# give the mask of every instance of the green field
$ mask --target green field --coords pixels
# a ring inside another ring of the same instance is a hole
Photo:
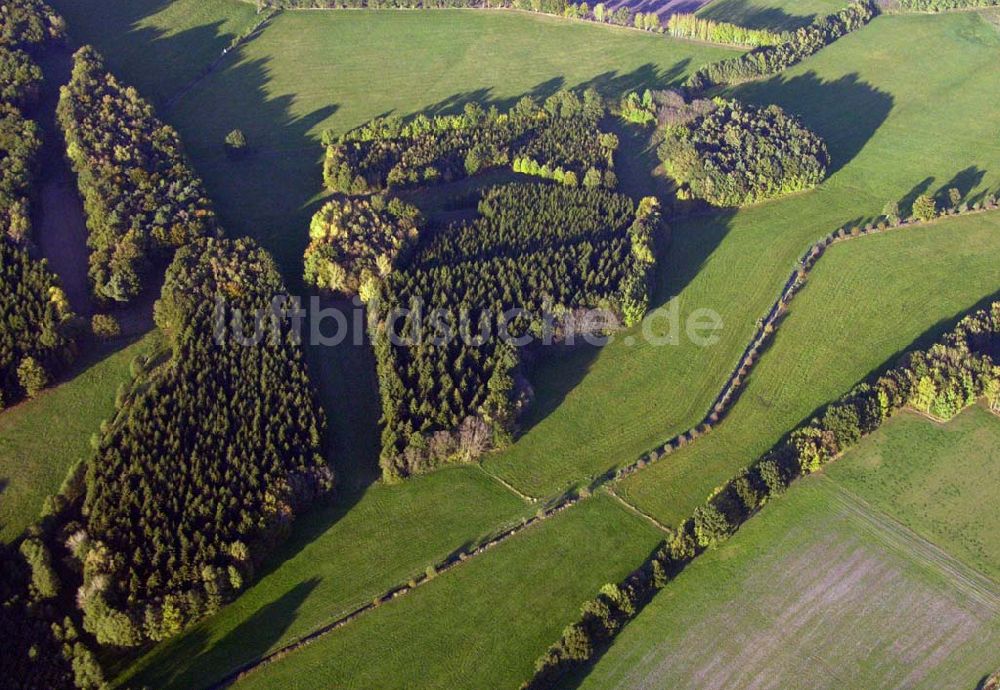
[[[698,10],[697,14],[705,18],[733,23],[748,27],[790,31],[809,24],[815,19],[838,11],[848,3],[843,0],[714,0]]]
[[[994,509],[997,488],[1000,484],[1000,419],[983,408],[974,406],[947,424],[934,424],[915,414],[902,414],[893,419],[883,432],[875,435],[843,459],[830,466],[826,473],[836,482],[965,563],[1000,583],[1000,512]]]
[[[969,565],[981,565],[995,575],[1000,564],[995,510],[981,497],[995,486],[1000,464],[1000,420],[980,409],[972,409],[945,427],[908,413],[899,416],[829,468],[829,474],[807,478],[743,526],[736,536],[717,550],[707,552],[662,591],[624,631],[580,686],[586,688],[639,687],[747,687],[756,684],[793,688],[875,687],[972,688],[1000,663],[1000,585]],[[896,521],[926,529],[934,545]],[[956,543],[954,529],[966,532]]]
[[[759,103],[778,102],[826,139],[833,159],[833,176],[815,190],[749,208],[671,221],[673,234],[657,302],[676,295],[682,318],[699,308],[715,309],[725,323],[717,345],[700,348],[682,336],[678,345],[657,346],[640,339],[630,347],[624,337],[597,353],[582,351],[571,358],[544,363],[532,379],[538,396],[527,416],[527,432],[510,451],[486,460],[487,467],[530,495],[549,495],[573,482],[629,461],[702,420],[750,338],[757,320],[770,308],[796,261],[809,244],[843,224],[878,215],[888,200],[915,196],[914,192],[958,186],[969,197],[1000,185],[1000,142],[995,133],[1000,104],[992,95],[1000,88],[1000,71],[994,69],[1000,34],[975,14],[881,17],[864,30],[846,37],[776,79],[738,89],[736,95]],[[997,287],[984,286],[973,297],[983,297]]]
[[[336,619],[396,585],[423,573],[428,565],[438,563],[457,549],[474,543],[524,513],[531,514],[522,501],[475,468],[455,468],[420,477],[404,485],[372,487],[361,499],[344,495],[333,507],[313,510],[297,521],[292,538],[273,556],[271,568],[235,602],[216,615],[153,650],[121,678],[153,686],[170,684],[182,687],[208,681],[243,663]]]
[[[621,579],[650,553],[664,535],[646,522],[628,512],[607,495],[600,495],[441,575],[424,586],[248,677],[236,687],[280,688],[499,688],[516,687],[531,675],[534,661],[577,613],[579,605],[605,583]]]
[[[154,346],[155,336],[149,336],[97,361],[81,360],[71,373],[72,379],[43,392],[38,398],[23,403],[0,414],[0,538],[6,543],[18,537],[25,528],[37,519],[44,498],[57,492],[71,464],[91,454],[90,438],[99,428],[101,421],[113,414],[118,387],[131,379],[129,364],[137,355],[149,352]]]
[[[775,445],[781,437],[883,365],[892,365],[898,354],[916,344],[929,344],[960,315],[1000,289],[1000,267],[993,257],[1000,251],[1000,214],[990,213],[942,220],[932,225],[867,237],[832,246],[818,263],[804,289],[794,298],[788,313],[727,417],[709,434],[621,483],[617,490],[631,502],[671,525],[686,519],[716,487]]]

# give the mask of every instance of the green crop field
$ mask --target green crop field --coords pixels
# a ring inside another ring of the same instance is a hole
[[[1000,663],[1000,585],[967,564],[975,563],[995,574],[1000,563],[995,512],[981,500],[985,487],[996,487],[1000,420],[981,409],[971,409],[944,427],[914,415],[902,414],[830,467],[829,475],[808,477],[742,527],[735,537],[716,550],[707,552],[655,597],[618,638],[581,684],[583,688],[639,687],[651,683],[660,687],[746,687],[760,682],[777,687],[973,687]],[[935,546],[896,521],[927,530]],[[967,531],[956,542],[954,530]]]
[[[369,688],[515,687],[530,675],[535,660],[577,612],[580,603],[606,582],[619,580],[648,555],[664,535],[640,518],[632,515],[607,495],[598,495],[422,586],[409,595],[383,607],[239,683],[237,687],[282,688],[364,687]],[[574,577],[561,576],[572,569]]]
[[[733,23],[747,27],[791,31],[809,24],[815,19],[836,12],[848,4],[842,0],[714,0],[698,10],[697,14],[705,18]]]
[[[947,424],[934,424],[915,414],[903,414],[892,420],[886,429],[828,468],[827,473],[836,482],[973,568],[1000,583],[1000,512],[991,508],[995,500],[993,493],[1000,484],[1000,418],[980,407],[972,407]]]
[[[819,407],[838,397],[911,346],[928,344],[960,315],[1000,289],[1000,267],[993,258],[1000,249],[1000,215],[990,213],[943,220],[931,225],[863,238],[832,246],[818,263],[805,287],[793,301],[790,310],[727,417],[709,434],[621,483],[617,489],[630,501],[670,525],[686,519],[716,487],[775,445],[783,435],[809,418]]]
[[[80,361],[72,372],[72,379],[44,392],[39,397],[0,414],[0,538],[6,543],[18,537],[25,528],[37,519],[44,498],[57,492],[71,464],[91,454],[90,438],[99,428],[101,421],[113,414],[118,386],[131,379],[129,364],[136,356],[150,351],[154,347],[155,336],[149,336],[95,362]]]

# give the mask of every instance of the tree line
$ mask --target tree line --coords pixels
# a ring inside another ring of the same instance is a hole
[[[449,462],[471,460],[487,450],[510,443],[519,411],[530,401],[530,386],[522,371],[521,353],[497,334],[497,323],[509,309],[523,309],[506,324],[511,337],[544,334],[543,313],[555,315],[553,339],[558,339],[560,328],[581,309],[598,306],[615,313],[628,325],[640,319],[648,306],[649,277],[654,263],[653,243],[660,219],[656,200],[644,199],[637,211],[629,197],[600,188],[575,188],[553,185],[511,184],[494,187],[483,193],[476,220],[424,232],[409,264],[389,275],[368,302],[383,411],[381,468],[386,479],[396,479]],[[443,326],[424,322],[436,309],[446,314]],[[449,331],[458,337],[442,337]]]
[[[325,134],[324,182],[330,190],[350,194],[457,180],[495,167],[516,164],[521,172],[541,175],[544,166],[548,177],[555,177],[555,169],[573,173],[573,180],[581,180],[592,170],[604,180],[612,166],[617,139],[599,131],[598,123],[605,113],[604,102],[594,89],[588,89],[581,96],[571,91],[561,91],[549,97],[540,105],[531,97],[524,97],[507,112],[501,113],[495,106],[485,109],[477,103],[467,103],[461,115],[443,115],[430,118],[420,114],[406,122],[397,116],[378,118],[340,137]]]
[[[1000,4],[1000,0],[893,0],[892,4],[902,9],[918,11],[935,12],[957,9],[985,7],[994,7]]]
[[[674,37],[695,39],[709,42],[756,47],[778,45],[788,40],[789,36],[786,32],[777,32],[760,28],[749,28],[727,22],[721,22],[700,17],[691,13],[675,13],[669,17],[666,27],[666,33]]]
[[[101,55],[87,45],[74,54],[71,80],[62,88],[57,113],[67,144],[67,153],[77,177],[78,186],[83,200],[89,234],[89,276],[95,296],[101,301],[128,302],[136,297],[151,279],[150,268],[157,261],[168,260],[173,250],[198,238],[218,234],[215,214],[200,181],[186,160],[176,131],[156,117],[152,108],[135,89],[124,84],[105,69]]]
[[[667,125],[661,130],[663,139],[657,150],[667,172],[679,184],[678,199],[697,198],[718,206],[741,206],[816,186],[825,178],[830,158],[823,140],[775,104],[763,108],[730,100],[716,99],[710,112],[682,125]]]
[[[779,72],[795,64],[845,35],[863,27],[877,15],[878,8],[874,0],[856,0],[838,12],[818,19],[811,24],[792,33],[787,40],[776,45],[766,45],[752,50],[742,55],[703,66],[689,76],[685,84],[689,91],[700,92],[714,86],[734,85]]]
[[[780,444],[712,493],[651,557],[620,583],[604,585],[596,597],[584,603],[577,620],[565,628],[560,637],[537,662],[534,676],[521,686],[525,690],[554,687],[563,675],[590,662],[672,577],[701,552],[720,545],[769,501],[781,496],[796,478],[815,472],[857,444],[900,410],[909,407],[946,421],[979,400],[1000,412],[1000,301],[967,316],[930,349],[907,354],[902,363],[870,383],[862,383],[826,408],[822,415],[790,433]]]
[[[33,107],[38,97],[42,74],[33,56],[44,50],[48,42],[62,38],[62,22],[40,3],[23,1],[6,4],[0,12],[0,227],[4,228],[0,240],[0,410],[26,396],[32,397],[51,382],[75,355],[75,345],[70,326],[73,315],[57,279],[44,262],[36,259],[31,240],[31,202],[41,147],[40,128],[24,111]]]

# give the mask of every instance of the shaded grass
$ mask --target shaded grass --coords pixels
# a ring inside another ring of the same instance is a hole
[[[501,525],[529,512],[524,503],[476,468],[453,468],[413,479],[404,485],[374,486],[363,497],[341,496],[335,506],[311,510],[296,522],[293,535],[268,561],[272,565],[245,593],[215,616],[186,631],[184,635],[159,645],[118,680],[129,685],[192,687],[217,679],[229,670],[337,618],[412,577],[417,576],[464,545],[469,546]],[[287,606],[289,597],[295,601],[295,606]]]
[[[764,28],[779,31],[792,31],[809,24],[817,18],[833,13],[843,8],[847,3],[842,0],[715,0],[698,10],[697,14],[703,18],[733,23],[752,28]]]
[[[795,297],[771,344],[748,379],[744,391],[726,418],[709,434],[623,481],[618,490],[630,501],[672,526],[689,517],[716,487],[775,445],[786,433],[812,416],[817,409],[847,392],[855,384],[886,364],[890,366],[903,350],[929,344],[956,319],[987,296],[1000,291],[1000,267],[993,257],[1000,249],[1000,214],[990,213],[942,220],[932,225],[863,238],[832,246],[818,263],[804,289]]]
[[[493,550],[437,577],[426,585],[244,679],[237,687],[325,688],[330,687],[375,688],[490,688],[515,687],[530,675],[536,659],[576,615],[581,601],[593,595],[603,583],[622,579],[636,563],[641,562],[661,539],[663,535],[603,493],[538,525]]]
[[[851,498],[826,477],[814,476],[797,483],[789,492],[743,526],[735,536],[716,550],[703,554],[653,599],[619,636],[582,682],[573,678],[565,685],[589,688],[648,687],[743,687],[760,686],[791,688],[896,687],[930,688],[971,687],[1000,663],[1000,618],[980,598],[981,587],[992,592],[992,602],[1000,601],[1000,590],[878,512]],[[974,509],[976,496],[962,495],[949,502],[964,512]]]
[[[94,361],[82,359],[70,373],[71,379],[41,393],[36,399],[25,402],[0,414],[0,537],[6,542],[13,540],[38,517],[43,499],[57,492],[72,463],[91,455],[90,436],[98,430],[101,422],[113,414],[118,386],[131,380],[129,366],[132,359],[153,349],[157,336],[153,334]]]
[[[1000,513],[992,508],[997,499],[996,492],[1000,484],[1000,418],[980,407],[972,407],[947,424],[935,424],[915,414],[905,413],[893,418],[884,428],[828,468],[827,473],[830,478],[970,566],[1000,582]]]

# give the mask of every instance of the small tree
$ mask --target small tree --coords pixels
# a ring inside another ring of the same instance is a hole
[[[953,187],[948,190],[948,195],[951,209],[956,210],[959,206],[961,202],[962,195],[959,189]]]
[[[225,136],[225,143],[226,151],[228,156],[233,159],[239,158],[245,155],[248,149],[248,142],[242,130],[238,129],[234,129]]]
[[[700,546],[705,547],[715,546],[726,539],[734,530],[728,519],[718,508],[711,504],[696,508],[694,515],[694,526],[696,538]]]
[[[91,330],[95,337],[102,339],[111,339],[119,336],[121,332],[120,324],[115,317],[109,314],[95,314],[91,320]]]
[[[894,201],[890,201],[884,206],[883,214],[890,226],[895,227],[899,225],[901,221],[900,212],[898,202]]]
[[[49,384],[49,378],[47,372],[35,358],[28,356],[23,359],[17,368],[18,380],[21,386],[29,398],[33,398],[43,389]]]
[[[922,221],[929,221],[936,217],[937,213],[937,208],[936,203],[931,196],[925,194],[917,197],[913,204],[912,216]]]

